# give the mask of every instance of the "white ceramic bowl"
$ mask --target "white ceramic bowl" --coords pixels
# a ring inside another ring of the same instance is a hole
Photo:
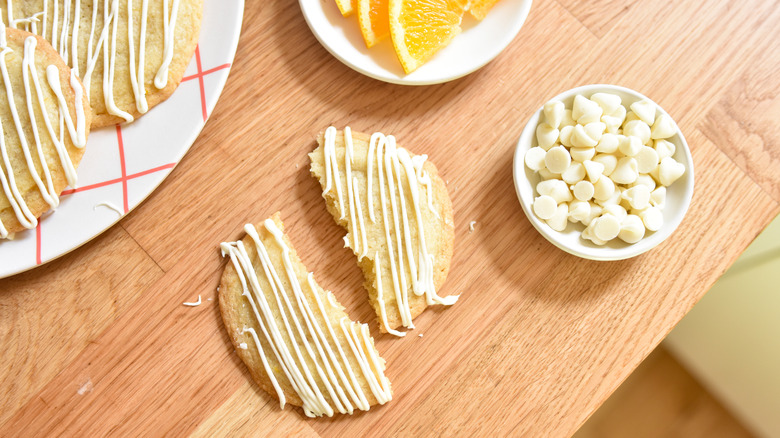
[[[675,124],[677,133],[668,140],[677,146],[673,158],[686,166],[686,173],[667,189],[666,203],[663,210],[664,226],[656,232],[646,232],[645,237],[637,243],[628,244],[619,239],[614,239],[603,246],[598,246],[580,236],[585,226],[579,223],[575,224],[569,222],[565,231],[561,232],[555,231],[533,213],[532,207],[535,196],[535,186],[541,179],[537,173],[527,168],[524,163],[525,153],[532,147],[537,146],[536,129],[542,115],[542,107],[531,116],[518,141],[514,157],[513,171],[516,191],[521,204],[529,220],[538,231],[553,244],[563,250],[579,257],[595,260],[621,260],[639,255],[657,246],[672,234],[681,222],[687,211],[692,198],[694,185],[694,170],[692,157],[687,143],[679,127]],[[594,93],[605,92],[619,95],[627,109],[629,105],[646,97],[636,91],[615,85],[595,84],[571,89],[552,98],[563,101],[567,108],[571,108],[575,95],[581,94],[588,98]],[[658,114],[669,114],[656,104]]]
[[[446,82],[462,77],[482,67],[499,54],[514,38],[522,26],[530,10],[532,0],[504,0],[496,4],[481,23],[466,13],[461,26],[463,31],[429,61],[412,73],[405,74],[396,56],[390,38],[370,49],[366,48],[355,14],[348,17],[342,16],[333,0],[299,0],[300,7],[307,23],[315,36],[332,55],[351,68],[365,75],[385,82],[409,85],[425,85]]]

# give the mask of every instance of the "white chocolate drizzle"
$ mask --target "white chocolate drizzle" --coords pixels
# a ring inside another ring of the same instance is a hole
[[[358,179],[352,172],[354,153],[352,133],[349,127],[344,128],[344,166],[348,205],[345,205],[341,190],[342,181],[339,175],[339,165],[336,150],[336,128],[331,126],[325,131],[323,148],[325,167],[325,185],[322,196],[333,196],[331,192],[335,186],[338,209],[343,220],[349,210],[348,235],[344,239],[361,261],[368,253],[366,224],[363,218],[363,205],[367,206],[368,214],[371,224],[376,224],[375,204],[379,204],[386,243],[386,252],[382,249],[382,254],[389,262],[393,291],[403,327],[414,328],[408,296],[409,282],[413,292],[419,296],[425,295],[427,305],[438,304],[450,305],[456,302],[457,296],[440,297],[436,293],[434,279],[435,257],[430,251],[425,235],[423,204],[427,199],[427,208],[439,219],[441,214],[433,207],[432,180],[429,173],[423,169],[427,155],[413,156],[406,150],[396,146],[395,138],[378,132],[371,135],[366,158],[366,203],[361,203]],[[380,252],[373,253],[381,322],[387,332],[398,336],[403,335],[389,327],[382,295]],[[373,189],[375,167],[379,189],[379,199],[375,201]]]
[[[6,60],[6,55],[13,52],[7,45],[4,23],[0,22],[0,72],[4,81],[5,96],[8,102],[15,131],[19,139],[27,170],[45,202],[52,208],[59,206],[59,198],[52,180],[52,170],[46,160],[38,122],[36,115],[36,105],[42,116],[46,132],[56,151],[68,184],[75,187],[76,181],[76,171],[63,140],[65,123],[73,144],[78,147],[82,147],[86,144],[85,121],[82,99],[84,91],[71,71],[71,86],[74,93],[74,106],[76,114],[76,122],[72,119],[68,105],[60,85],[60,70],[51,64],[46,70],[47,82],[51,91],[57,96],[57,102],[60,134],[58,136],[53,127],[45,103],[46,97],[39,80],[35,59],[36,39],[32,36],[25,38],[22,59],[22,80],[24,88],[25,108],[33,136],[34,155],[24,129],[24,123],[15,103],[15,95],[20,90],[14,90],[10,77]],[[2,158],[0,169],[0,184],[20,224],[27,229],[35,228],[39,222],[28,206],[17,184],[14,169],[11,165],[8,148],[4,138],[6,127],[0,123],[0,154]],[[0,238],[8,238],[8,231],[0,220]],[[41,170],[43,178],[39,174],[36,163]]]
[[[148,0],[83,0],[54,0],[50,11],[49,0],[43,0],[42,10],[29,17],[14,18],[12,2],[8,1],[6,20],[9,26],[14,28],[21,27],[48,40],[78,76],[80,72],[79,59],[85,60],[86,68],[82,77],[85,89],[88,96],[95,67],[101,57],[103,66],[102,85],[106,111],[110,114],[120,117],[127,122],[133,121],[133,115],[119,108],[115,103],[113,85],[115,80],[117,51],[117,34],[120,16],[120,2],[125,1],[127,9],[128,72],[137,111],[143,115],[149,110],[145,88],[145,61],[147,42]],[[175,32],[180,0],[162,0],[162,59],[152,82],[157,89],[164,89],[169,83],[169,69],[175,53]],[[81,22],[82,1],[91,6],[92,12],[86,53],[81,52],[78,44],[82,29]],[[141,3],[139,36],[135,34],[133,7],[139,1]],[[102,7],[102,23],[98,23],[98,7]]]
[[[338,338],[310,272],[305,285],[309,288],[309,295],[304,293],[290,257],[290,250],[280,229],[270,220],[265,220],[264,227],[272,236],[281,253],[285,277],[280,277],[268,254],[268,250],[253,225],[247,224],[244,228],[254,245],[258,260],[253,264],[242,241],[221,243],[222,254],[229,257],[238,275],[243,291],[262,334],[262,339],[254,328],[246,327],[242,331],[251,335],[266,372],[279,398],[281,408],[285,405],[286,399],[279,380],[282,373],[302,401],[304,413],[310,417],[326,415],[331,417],[335,412],[352,413],[354,409],[369,410],[369,403],[357,376],[362,375],[378,403],[383,404],[391,399],[390,383],[384,375],[366,325],[349,321],[344,317],[340,322],[343,338]],[[258,272],[262,272],[272,289],[264,291],[260,286]],[[281,373],[275,374],[269,362],[271,354],[280,365]],[[328,304],[335,309],[342,309],[328,292]],[[359,370],[353,369],[351,362],[358,363]],[[281,323],[273,310],[277,308]],[[272,351],[265,351],[264,342]]]

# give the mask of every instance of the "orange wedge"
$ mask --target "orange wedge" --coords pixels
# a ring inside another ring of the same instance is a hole
[[[469,10],[470,14],[475,18],[479,20],[484,19],[487,14],[490,10],[499,0],[472,0]]]
[[[434,54],[447,45],[461,31],[460,24],[467,2],[466,0],[389,0],[389,21],[390,33],[396,53],[406,73],[410,73],[429,60]]]
[[[362,35],[368,48],[370,48],[386,38],[389,34],[388,9],[388,0],[357,0],[357,11],[359,24]]]
[[[355,0],[335,0],[336,3],[343,17],[345,17],[353,13],[355,9]]]

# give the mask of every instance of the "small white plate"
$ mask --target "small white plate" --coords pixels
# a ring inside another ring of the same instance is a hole
[[[525,166],[524,159],[526,151],[538,144],[535,132],[542,114],[542,107],[532,115],[521,135],[515,151],[513,169],[516,192],[522,206],[530,222],[544,237],[560,249],[583,258],[595,260],[622,260],[642,254],[658,245],[671,235],[681,222],[689,207],[692,198],[694,185],[694,173],[693,160],[687,143],[679,127],[675,124],[677,133],[668,140],[677,146],[673,158],[686,166],[686,173],[667,189],[666,201],[663,211],[664,223],[661,229],[655,232],[648,232],[642,240],[633,244],[628,244],[619,239],[614,239],[603,246],[598,246],[580,236],[584,225],[569,222],[564,232],[555,231],[533,213],[532,207],[535,196],[535,188],[540,179],[539,175]],[[574,98],[578,93],[588,98],[594,93],[605,92],[619,95],[625,107],[647,97],[631,89],[613,85],[596,84],[571,89],[552,98],[563,102],[570,109]],[[668,114],[656,103],[657,114]]]
[[[204,9],[198,48],[185,73],[183,81],[171,97],[131,124],[100,129],[90,133],[84,157],[78,168],[78,188],[74,191],[68,187],[61,197],[61,203],[55,212],[46,213],[36,229],[18,233],[13,241],[0,241],[0,279],[44,264],[81,246],[112,226],[150,195],[183,157],[199,134],[219,98],[233,61],[242,25],[244,0],[206,0]],[[168,219],[160,216],[160,223]],[[106,206],[116,207],[118,211]]]
[[[346,18],[341,15],[334,0],[299,0],[302,12],[314,35],[331,54],[351,68],[370,77],[390,83],[409,85],[427,85],[450,81],[466,75],[482,67],[498,55],[514,38],[522,26],[531,8],[532,0],[501,0],[494,6],[485,19],[480,22],[465,12],[461,26],[463,31],[429,61],[412,73],[405,75],[389,38],[371,49],[367,48],[360,31],[355,13]]]

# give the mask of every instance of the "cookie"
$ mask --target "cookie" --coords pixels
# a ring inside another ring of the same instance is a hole
[[[376,133],[370,135],[352,131],[347,127],[342,132],[330,127],[318,137],[319,146],[310,154],[311,172],[320,182],[327,208],[338,224],[346,228],[345,245],[352,249],[365,276],[364,286],[368,291],[369,299],[377,314],[381,331],[403,336],[396,328],[401,327],[414,328],[412,320],[428,306],[435,304],[452,305],[458,298],[454,296],[440,297],[436,292],[445,281],[452,257],[454,233],[451,200],[435,166],[423,155],[415,155],[396,145],[395,137]]]
[[[222,255],[229,258],[221,279],[219,290],[219,303],[224,324],[238,354],[259,386],[279,399],[282,409],[286,403],[301,407],[307,416],[331,416],[335,413],[352,413],[355,409],[368,410],[370,406],[387,403],[392,397],[390,383],[384,375],[384,361],[377,352],[367,326],[350,320],[331,292],[323,290],[314,280],[312,273],[308,273],[283,230],[281,216],[277,213],[256,227],[248,223],[244,228],[247,234],[241,241],[221,243]]]
[[[197,44],[202,14],[202,0],[19,0],[11,2],[0,0],[2,19],[9,28],[20,28],[39,35],[48,40],[58,52],[82,79],[94,112],[92,128],[132,121],[169,97],[180,83]],[[9,3],[13,6],[11,11],[6,10]]]
[[[7,29],[0,23],[0,111],[0,238],[9,238],[14,232],[36,228],[41,214],[59,205],[59,195],[66,186],[76,184],[76,169],[82,157],[90,128],[91,109],[81,82],[47,41],[37,36],[17,29]]]

